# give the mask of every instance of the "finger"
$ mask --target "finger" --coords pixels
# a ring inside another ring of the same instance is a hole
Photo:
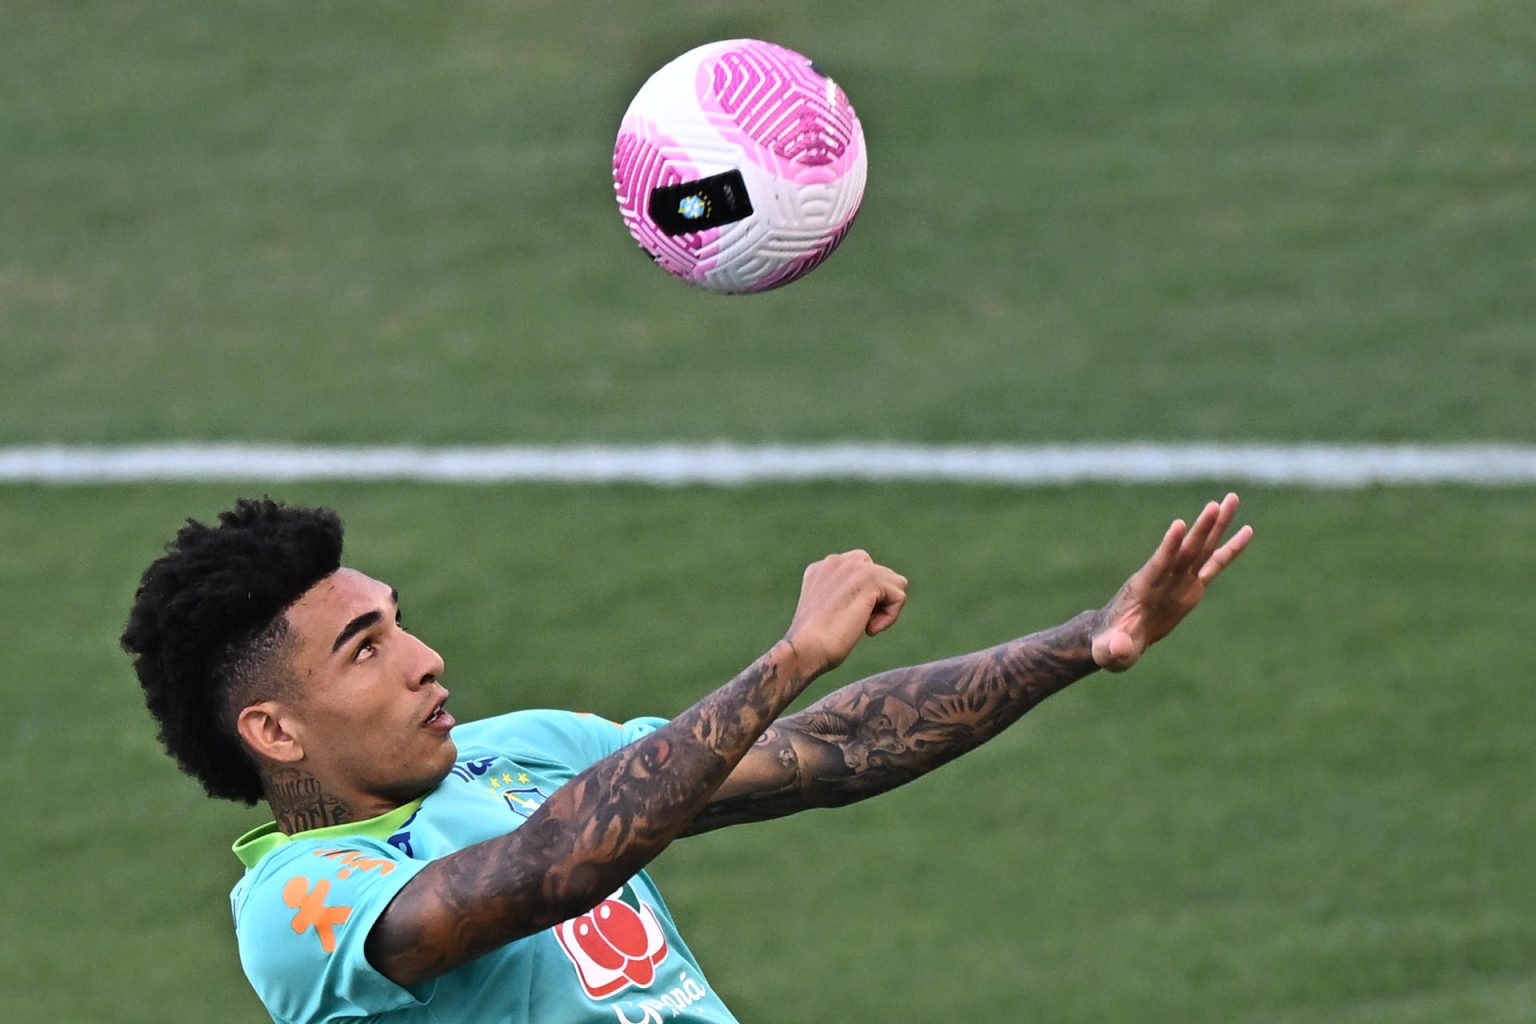
[[[1137,642],[1127,633],[1121,632],[1110,636],[1109,649],[1112,657],[1121,664],[1126,665],[1135,660],[1140,652]]]
[[[1202,583],[1209,583],[1227,567],[1247,546],[1253,535],[1253,528],[1249,525],[1243,525],[1229,541],[1212,554],[1199,571],[1199,578]]]
[[[896,622],[906,602],[908,582],[907,577],[883,568],[884,578],[881,582],[881,589],[866,625],[866,633],[871,636],[884,630]]]
[[[1133,665],[1141,653],[1134,639],[1122,630],[1114,630],[1095,638],[1092,653],[1095,661],[1100,667],[1113,672],[1124,671]]]
[[[1198,539],[1198,545],[1191,542],[1186,543],[1184,553],[1192,558],[1194,566],[1202,566],[1216,550],[1238,511],[1240,502],[1237,494],[1229,491],[1219,503],[1212,502],[1206,506],[1201,517],[1204,521],[1206,513],[1212,513],[1212,517],[1209,521],[1209,530],[1202,532]]]
[[[905,593],[899,593],[888,600],[882,602],[875,607],[864,629],[867,635],[873,636],[892,626],[898,620],[905,603]]]
[[[1208,549],[1213,535],[1219,536],[1215,529],[1221,513],[1221,507],[1217,502],[1209,501],[1202,509],[1181,545],[1180,554],[1190,559],[1203,559],[1208,553]]]
[[[1236,493],[1228,492],[1222,500],[1219,506],[1217,518],[1211,534],[1210,545],[1215,547],[1232,523],[1239,508],[1240,500]]]
[[[1148,561],[1147,566],[1155,575],[1161,575],[1171,567],[1180,549],[1180,545],[1187,533],[1187,525],[1183,519],[1176,519],[1169,525],[1158,547]]]

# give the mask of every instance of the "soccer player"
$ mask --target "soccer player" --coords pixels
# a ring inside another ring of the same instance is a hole
[[[831,555],[806,569],[797,606],[784,637],[736,677],[673,718],[615,723],[567,711],[526,710],[460,726],[448,710],[440,655],[401,625],[399,595],[387,584],[341,564],[342,526],[335,512],[243,499],[210,526],[190,520],[143,576],[123,637],[168,751],[214,797],[269,804],[274,820],[235,842],[246,871],[231,897],[243,969],[275,1021],[295,1023],[366,1019],[406,1022],[722,1022],[734,1019],[706,980],[643,867],[678,836],[867,798],[908,782],[988,740],[1050,694],[1098,669],[1125,670],[1185,617],[1253,535],[1246,525],[1224,540],[1239,504],[1231,494],[1204,507],[1192,524],[1174,520],[1150,558],[1105,604],[1055,627],[969,655],[883,673],[838,689],[801,712],[779,717],[809,683],[844,660],[858,640],[898,621],[908,581],[860,550]]]

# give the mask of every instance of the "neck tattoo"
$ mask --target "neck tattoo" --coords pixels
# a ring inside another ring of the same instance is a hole
[[[266,780],[267,797],[279,830],[290,835],[299,832],[348,822],[353,819],[346,806],[336,797],[325,792],[317,779],[299,769],[285,768],[271,773]]]

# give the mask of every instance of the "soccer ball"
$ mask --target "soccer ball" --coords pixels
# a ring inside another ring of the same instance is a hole
[[[636,241],[671,275],[707,290],[726,293],[761,292],[803,277],[828,257],[848,233],[863,197],[867,163],[862,127],[844,92],[799,53],[767,42],[739,38],[702,45],[666,64],[642,86],[624,115],[614,150],[613,169],[617,200],[625,222]]]

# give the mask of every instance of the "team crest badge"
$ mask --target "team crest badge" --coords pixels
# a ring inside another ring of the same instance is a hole
[[[522,817],[527,818],[542,805],[546,796],[535,786],[499,789],[499,791],[511,810]]]
[[[654,982],[657,967],[668,957],[669,949],[660,922],[653,910],[639,898],[632,886],[626,885],[585,914],[562,923],[554,929],[557,940],[576,970],[584,991],[592,998],[605,998],[632,986],[643,988]]]

